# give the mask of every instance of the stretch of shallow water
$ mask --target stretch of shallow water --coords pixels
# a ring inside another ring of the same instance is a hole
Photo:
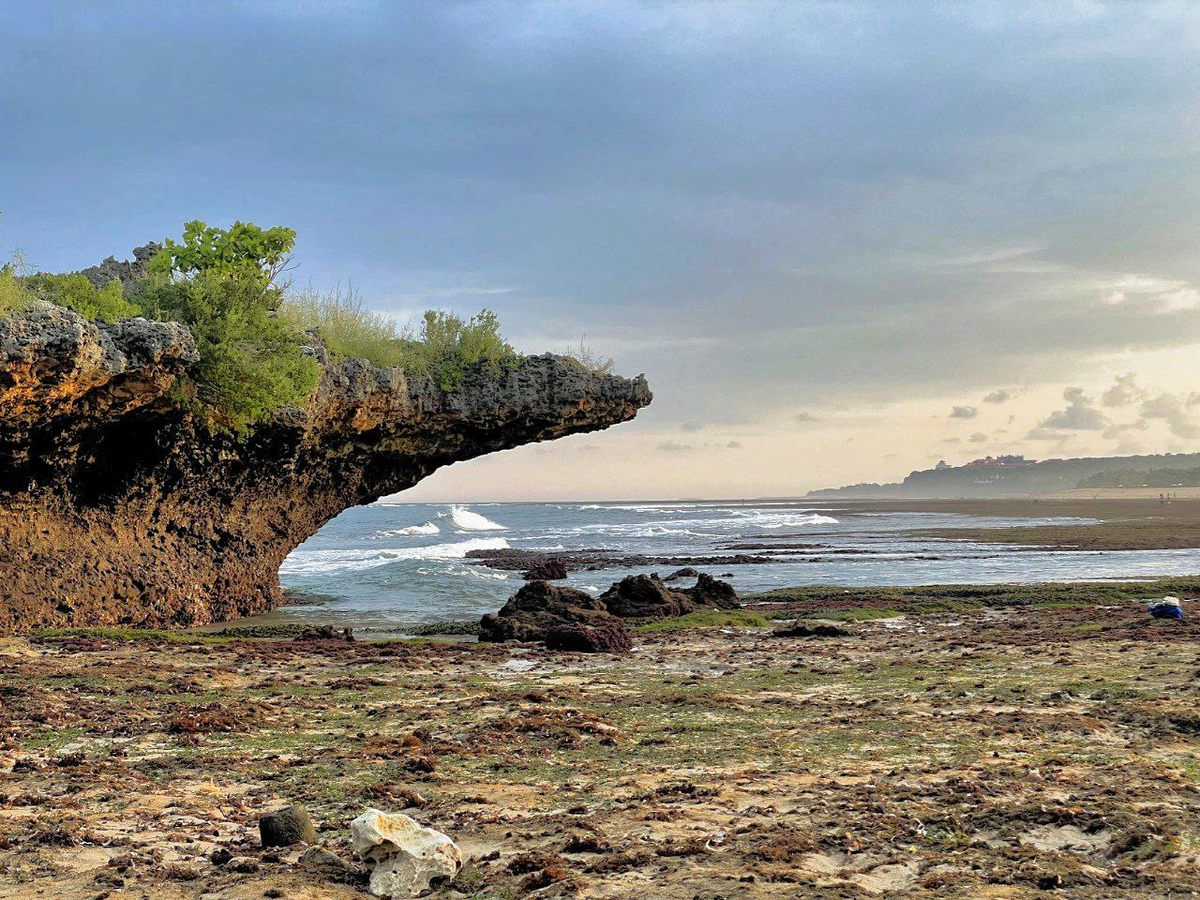
[[[806,584],[895,585],[1016,582],[1151,577],[1200,572],[1200,550],[1056,552],[915,537],[905,532],[924,528],[1086,523],[1092,520],[1059,518],[1011,519],[931,513],[875,513],[795,502],[733,503],[708,502],[425,505],[385,501],[349,510],[292,553],[281,568],[281,583],[300,603],[278,613],[289,620],[312,620],[389,628],[436,620],[472,618],[496,609],[523,584],[518,573],[494,571],[467,560],[467,551],[508,547],[541,550],[604,548],[626,553],[698,556],[737,553],[722,547],[737,543],[813,543],[824,547],[780,553],[772,563],[736,565],[721,563],[696,568],[726,577],[742,593]],[[623,576],[648,569],[616,569],[572,574],[566,583],[595,594]],[[866,553],[829,555],[835,549],[862,550]]]

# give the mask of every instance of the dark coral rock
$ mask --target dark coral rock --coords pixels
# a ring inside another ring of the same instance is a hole
[[[621,620],[611,616],[610,620],[591,624],[569,624],[554,626],[545,631],[543,639],[547,649],[574,652],[591,652],[628,653],[632,648],[632,639],[628,626]]]
[[[696,608],[704,608],[733,609],[738,608],[740,604],[734,588],[728,583],[717,579],[705,573],[700,573],[696,585],[681,592],[687,595]]]
[[[516,641],[545,641],[547,632],[565,625],[606,626],[614,622],[624,628],[624,624],[610,614],[599,599],[579,590],[539,581],[526,584],[513,596],[497,614],[487,614],[481,619],[480,640],[493,642]]]
[[[614,584],[600,596],[605,608],[618,617],[630,619],[661,619],[677,617],[686,612],[687,598],[680,593],[668,589],[656,575],[635,575],[629,576]]]
[[[315,844],[318,840],[315,828],[307,811],[299,804],[294,805],[263,815],[259,820],[260,835],[262,847],[285,847],[298,843]]]
[[[568,572],[565,563],[560,559],[549,557],[532,565],[522,576],[526,581],[539,581],[560,580],[568,577]]]

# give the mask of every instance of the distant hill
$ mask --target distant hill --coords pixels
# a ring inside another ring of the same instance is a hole
[[[1009,497],[1072,489],[1078,486],[1097,487],[1102,485],[1084,482],[1107,473],[1135,471],[1140,476],[1155,470],[1183,470],[1200,466],[1200,453],[1063,459],[1035,461],[1016,456],[988,457],[960,466],[950,466],[943,463],[932,469],[913,471],[900,483],[872,484],[868,483],[811,491],[807,496],[814,499],[872,499],[893,498],[938,499]]]
[[[1107,470],[1083,479],[1078,484],[1078,488],[1127,488],[1144,487],[1157,488],[1190,487],[1200,486],[1200,466],[1191,468],[1160,468],[1141,470],[1126,468]]]

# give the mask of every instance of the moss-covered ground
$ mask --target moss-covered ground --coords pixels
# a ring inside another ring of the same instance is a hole
[[[347,822],[368,806],[405,812],[459,840],[469,864],[440,897],[761,898],[888,896],[935,897],[1184,897],[1200,882],[1200,645],[1194,624],[1151,620],[1138,597],[1107,584],[1098,594],[1075,587],[987,598],[885,589],[831,598],[794,591],[749,614],[699,616],[670,630],[642,629],[628,657],[550,653],[531,647],[437,642],[210,638],[178,633],[55,632],[0,644],[0,898],[335,898],[364,896],[362,888],[300,865],[298,850],[262,851],[255,826],[261,812],[296,801],[310,809],[325,846],[349,859]],[[771,618],[820,615],[841,617],[849,637],[776,638]],[[235,856],[234,864],[212,861],[220,848]]]

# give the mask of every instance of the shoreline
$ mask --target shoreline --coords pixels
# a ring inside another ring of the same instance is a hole
[[[550,652],[527,645],[459,643],[428,639],[355,642],[180,633],[119,636],[80,632],[0,639],[6,741],[0,759],[7,776],[0,798],[0,900],[29,896],[247,900],[252,897],[363,898],[360,888],[300,860],[300,850],[265,851],[257,845],[257,816],[293,802],[309,809],[324,847],[350,861],[347,824],[367,807],[404,812],[458,840],[468,863],[457,882],[434,893],[438,898],[627,897],[648,890],[667,900],[722,896],[777,898],[883,894],[905,898],[1030,896],[1048,887],[1070,888],[1072,897],[1123,898],[1190,890],[1200,873],[1200,737],[1194,669],[1200,631],[1189,601],[1185,622],[1161,622],[1146,615],[1142,583],[1024,587],[1007,596],[1002,586],[943,589],[794,589],[759,615],[832,617],[840,629],[828,637],[777,637],[774,622],[690,628],[676,622],[636,631],[634,652],[625,656]],[[1200,595],[1200,578],[1159,582],[1155,588]]]

